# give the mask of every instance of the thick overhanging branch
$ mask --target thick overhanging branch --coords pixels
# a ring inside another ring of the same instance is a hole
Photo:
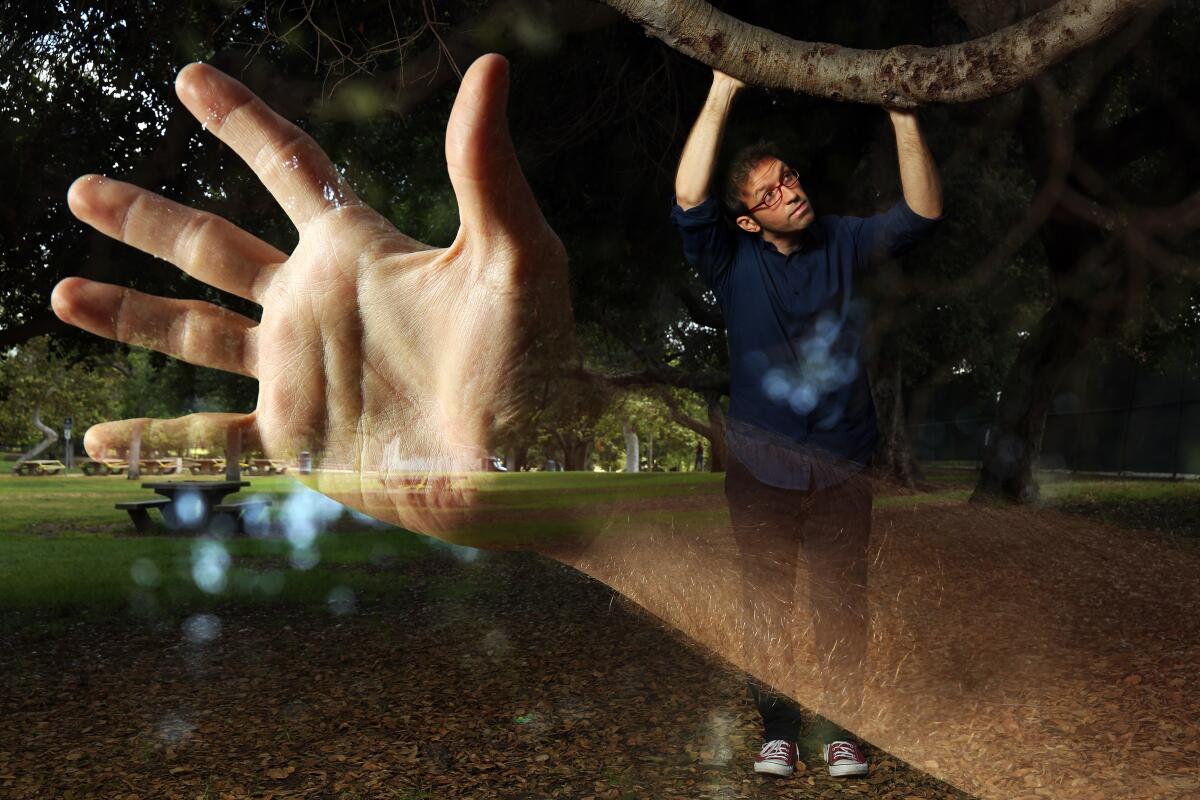
[[[978,101],[1010,92],[1071,55],[1115,32],[1136,15],[1164,4],[1165,0],[1061,0],[1053,6],[995,32],[966,42],[933,48],[907,45],[881,50],[862,50],[824,43],[802,42],[747,23],[715,9],[703,0],[602,0],[674,49],[751,84],[789,90],[830,99],[898,107],[913,107],[930,103],[958,103]]]
[[[669,393],[663,392],[662,398],[668,406],[671,418],[678,424],[693,431],[699,435],[711,440],[716,439],[717,433],[714,427],[692,417],[684,412],[675,399]]]

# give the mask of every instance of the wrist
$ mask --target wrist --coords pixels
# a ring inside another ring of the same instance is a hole
[[[712,86],[713,90],[717,90],[735,94],[746,85],[743,82],[726,74],[715,71]]]

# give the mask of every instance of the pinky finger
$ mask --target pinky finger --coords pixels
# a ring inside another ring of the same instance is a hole
[[[226,413],[199,413],[171,419],[136,418],[102,423],[92,426],[84,436],[84,447],[90,458],[98,460],[109,458],[129,458],[134,442],[139,440],[141,452],[182,452],[196,448],[224,453],[232,435],[240,436],[240,452],[263,450],[254,414]]]

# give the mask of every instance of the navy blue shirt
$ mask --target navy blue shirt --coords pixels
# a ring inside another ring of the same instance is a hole
[[[804,246],[785,256],[759,235],[726,226],[715,198],[710,198],[686,212],[675,203],[671,217],[681,234],[685,257],[715,295],[726,321],[731,373],[731,399],[728,430],[730,450],[762,482],[788,489],[825,488],[868,462],[879,438],[875,410],[861,356],[868,317],[860,286],[871,265],[898,256],[928,235],[939,221],[920,217],[902,199],[886,212],[871,217],[821,216],[806,229]]]

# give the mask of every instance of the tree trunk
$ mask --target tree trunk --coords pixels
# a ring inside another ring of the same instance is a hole
[[[524,444],[511,447],[506,451],[505,464],[506,468],[511,472],[519,472],[525,469],[528,463],[529,444]]]
[[[993,427],[989,430],[981,474],[972,498],[973,502],[1004,501],[1024,504],[1036,501],[1040,493],[1034,472],[1040,453],[1045,424],[1058,385],[1067,367],[1095,338],[1112,333],[1140,304],[1146,282],[1146,265],[1120,245],[1120,232],[1106,230],[1063,205],[1061,199],[1039,231],[1054,289],[1054,301],[1022,345],[1003,385]],[[1051,148],[1064,136],[1073,136],[1071,143],[1078,148],[1080,134],[1064,131],[1063,110],[1053,105],[1044,108],[1033,92],[1028,93],[1019,128],[1027,159],[1039,185],[1045,185],[1053,173]]]
[[[625,460],[625,472],[639,472],[640,468],[639,440],[636,432],[629,422],[623,423],[623,433],[625,444],[626,457]]]
[[[875,473],[881,477],[886,477],[909,489],[915,489],[917,480],[922,477],[919,465],[913,454],[907,431],[903,400],[902,358],[885,345],[877,364],[876,377],[870,382],[877,410],[877,417],[880,429],[880,440],[875,453]]]
[[[1048,311],[1022,346],[1006,379],[998,405],[995,424],[990,428],[980,477],[972,498],[972,502],[1004,501],[1030,504],[1038,499],[1039,489],[1034,472],[1040,453],[1045,424],[1058,383],[1069,364],[1079,356],[1098,332],[1095,318],[1087,309],[1059,299]]]
[[[567,471],[583,471],[588,469],[588,450],[592,443],[586,439],[576,439],[572,437],[564,440],[563,453],[563,468]]]
[[[19,457],[21,461],[35,459],[52,445],[57,442],[58,436],[57,432],[42,422],[40,415],[40,402],[35,407],[32,420],[35,427],[42,431],[45,436],[41,442]]]
[[[724,472],[727,461],[726,454],[725,431],[725,415],[720,403],[721,394],[714,392],[705,392],[706,405],[709,423],[710,459],[710,472]]]

